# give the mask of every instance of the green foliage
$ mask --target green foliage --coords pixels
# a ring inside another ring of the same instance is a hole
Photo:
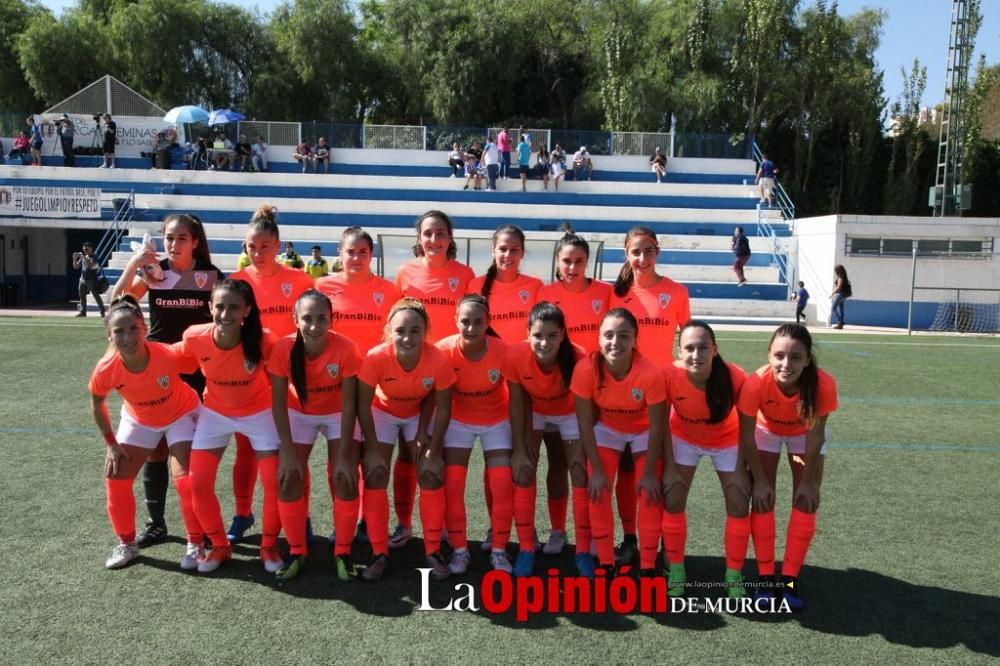
[[[17,57],[16,47],[19,35],[25,30],[34,15],[50,16],[35,3],[22,0],[0,0],[0,109],[23,111],[29,111],[36,108],[38,101],[27,80]]]

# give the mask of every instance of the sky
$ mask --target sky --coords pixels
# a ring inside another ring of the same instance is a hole
[[[950,32],[951,0],[839,0],[839,12],[843,15],[850,15],[866,7],[886,10],[887,14],[877,60],[885,74],[884,85],[886,96],[890,104],[898,98],[902,90],[901,66],[909,71],[915,57],[927,68],[927,86],[923,102],[923,106],[932,106],[943,99]],[[980,53],[985,54],[989,64],[1000,63],[1000,0],[981,0],[983,22],[977,40],[977,52],[970,63],[973,69]],[[59,14],[65,7],[76,5],[76,0],[41,0],[41,4]],[[258,0],[242,3],[248,6],[256,6],[263,14],[271,11],[279,4],[279,0]],[[812,4],[812,0],[803,0],[801,6],[806,7]]]

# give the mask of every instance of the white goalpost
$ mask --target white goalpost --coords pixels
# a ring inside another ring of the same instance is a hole
[[[995,253],[919,253],[914,247],[907,328],[909,333],[915,330],[991,334],[1000,333],[1000,257]]]

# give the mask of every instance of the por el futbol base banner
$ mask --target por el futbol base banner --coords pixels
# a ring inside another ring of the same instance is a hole
[[[82,218],[99,219],[101,215],[101,190],[96,188],[72,188],[29,186],[2,186],[0,190],[0,216],[59,218]]]

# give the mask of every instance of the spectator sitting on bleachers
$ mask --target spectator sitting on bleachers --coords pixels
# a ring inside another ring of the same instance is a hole
[[[324,173],[328,173],[330,158],[330,148],[326,141],[325,137],[320,137],[312,155],[313,169],[314,173],[318,173],[319,166],[322,162]]]
[[[587,170],[587,179],[591,181],[593,168],[592,161],[588,152],[586,146],[581,146],[579,150],[573,155],[573,166],[574,180],[580,180],[579,174],[581,170]]]
[[[304,263],[300,256],[295,252],[293,243],[289,241],[285,243],[285,252],[278,256],[278,262],[294,269],[301,269],[304,267]]]
[[[248,254],[246,245],[246,241],[243,241],[241,245],[241,252],[238,258],[237,265],[237,270],[242,270],[250,266],[252,262]]]
[[[460,170],[464,168],[465,163],[459,143],[456,142],[452,144],[452,149],[448,156],[448,164],[452,171],[451,177],[456,178]]]
[[[560,146],[557,145],[556,149],[552,151],[550,163],[551,166],[552,178],[554,185],[554,189],[558,192],[559,182],[565,177],[566,169],[565,160],[560,158],[561,152],[557,153],[557,150],[560,150]]]
[[[23,160],[23,156],[30,154],[30,139],[28,133],[25,131],[21,131],[19,135],[15,140],[12,149],[8,154],[8,159],[12,159]]]
[[[536,157],[536,170],[543,181],[544,190],[548,192],[548,187],[551,171],[550,155],[546,146],[541,144]]]
[[[252,167],[254,171],[266,171],[268,168],[267,157],[266,155],[268,147],[262,135],[258,135],[252,147]]]
[[[304,138],[296,148],[293,158],[294,159],[301,164],[302,173],[306,173],[308,165],[311,160],[312,151],[309,145]]]
[[[314,279],[329,275],[328,264],[325,259],[321,256],[322,248],[318,245],[314,245],[311,249],[312,255],[310,259],[306,261],[303,270]]]
[[[554,162],[558,161],[562,163],[564,172],[565,171],[566,153],[564,149],[560,143],[557,143],[550,153],[550,160]]]
[[[152,151],[148,153],[141,153],[142,157],[148,155],[151,161],[151,169],[157,169],[157,154],[162,150],[170,151],[172,143],[166,138],[165,132],[157,132],[156,139]]]
[[[252,148],[245,135],[240,135],[239,140],[235,147],[235,155],[233,161],[234,168],[239,160],[239,171],[247,171],[251,162],[252,152]]]
[[[213,148],[215,155],[214,169],[222,171],[224,167],[231,167],[235,162],[233,151],[233,144],[228,138],[219,133],[213,143]]]
[[[666,173],[666,167],[667,161],[665,156],[662,151],[661,147],[657,146],[649,161],[652,171],[656,176],[657,182],[661,183]]]
[[[483,169],[480,161],[481,159],[482,151],[478,142],[474,142],[465,154],[465,170],[466,180],[463,189],[468,189],[470,181],[474,181],[474,190],[480,190],[483,176]]]

